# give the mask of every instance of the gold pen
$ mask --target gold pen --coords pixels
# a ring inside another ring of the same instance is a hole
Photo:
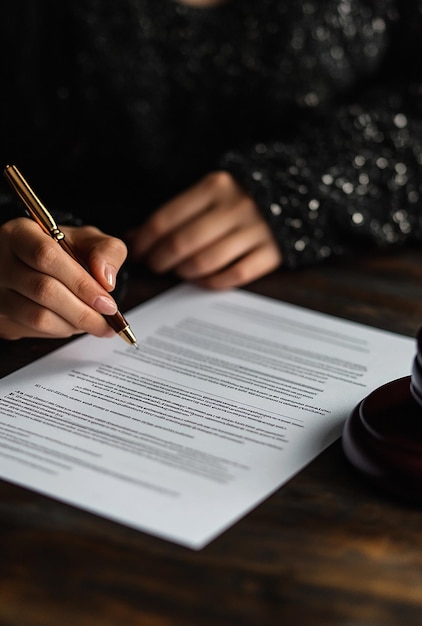
[[[83,263],[79,260],[65,239],[65,235],[57,225],[53,217],[36,195],[15,165],[7,165],[4,170],[4,174],[11,186],[25,205],[30,217],[49,235],[58,242],[61,247],[76,261],[85,269],[87,269]],[[118,310],[114,315],[103,315],[110,327],[118,334],[129,344],[137,348],[137,341],[135,336],[128,323]]]

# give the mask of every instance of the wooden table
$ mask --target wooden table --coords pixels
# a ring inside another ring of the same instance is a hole
[[[109,521],[0,480],[0,626],[235,626],[289,625],[299,626],[422,626],[422,509],[393,500],[362,481],[346,462],[339,440],[261,505],[200,551],[193,551]],[[293,273],[277,272],[247,287],[251,291],[413,337],[422,323],[422,252],[408,250],[397,255],[368,257]],[[0,377],[11,372],[65,343],[61,341],[24,340],[15,342],[0,341]],[[173,285],[172,279],[139,274],[132,277],[122,310],[126,310]]]

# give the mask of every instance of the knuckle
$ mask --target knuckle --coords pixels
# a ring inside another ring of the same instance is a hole
[[[28,326],[32,328],[38,332],[44,334],[50,334],[52,326],[52,314],[48,309],[40,307],[35,307],[31,312],[28,317],[27,322]]]
[[[32,251],[32,261],[34,266],[42,271],[48,273],[58,262],[58,258],[59,248],[53,241],[47,240],[39,243]]]
[[[166,232],[168,224],[168,220],[165,214],[158,212],[151,216],[147,224],[148,234],[154,238],[159,238]]]
[[[183,258],[188,248],[188,241],[182,234],[178,234],[169,237],[166,245],[172,257],[177,258]]]
[[[92,325],[92,316],[93,312],[88,309],[83,308],[77,316],[74,324],[76,328],[83,330],[88,330]]]
[[[16,225],[15,220],[9,220],[1,225],[0,230],[0,232],[9,238],[9,237],[13,236],[16,230]]]
[[[106,241],[107,248],[113,256],[120,258],[125,259],[127,255],[127,247],[125,243],[121,239],[114,237],[108,237]]]
[[[12,219],[5,222],[1,226],[1,231],[10,236],[14,236],[19,237],[23,235],[26,236],[26,227],[28,226],[28,222],[27,218],[23,217],[17,217],[19,218]]]
[[[54,295],[53,280],[45,275],[39,274],[33,278],[31,287],[33,291],[35,300],[40,303],[47,303],[54,299]]]
[[[189,273],[193,276],[203,276],[209,273],[210,269],[210,262],[204,255],[199,255],[194,257],[189,260]]]
[[[92,294],[92,278],[87,275],[81,275],[80,277],[76,278],[72,286],[72,291],[79,297],[83,297],[83,294]]]
[[[114,237],[112,237],[111,241],[111,245],[114,251],[122,257],[125,258],[127,255],[128,249],[126,244],[121,239]]]
[[[225,190],[230,187],[231,187],[232,183],[232,177],[230,173],[226,171],[222,170],[220,171],[213,172],[207,175],[206,180],[207,185],[220,189]]]
[[[200,283],[202,286],[208,289],[213,290],[219,290],[223,289],[227,286],[219,275],[212,275],[202,278],[201,277]]]
[[[245,264],[239,263],[233,266],[229,271],[230,278],[232,282],[239,285],[244,284],[248,282],[252,279],[250,272]]]

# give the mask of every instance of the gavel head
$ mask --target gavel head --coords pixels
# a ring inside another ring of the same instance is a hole
[[[413,362],[411,374],[410,385],[410,391],[414,399],[418,405],[422,407],[422,326],[419,330],[416,338],[417,342],[417,351]]]
[[[422,505],[422,326],[417,335],[417,351],[413,362],[411,375],[403,377],[385,384],[373,391],[357,405],[345,423],[343,431],[342,444],[346,456],[353,466],[366,478],[378,486],[402,500],[406,500]]]

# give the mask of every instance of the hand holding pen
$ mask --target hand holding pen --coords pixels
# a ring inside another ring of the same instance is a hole
[[[126,257],[126,247],[120,240],[108,236],[92,226],[66,229],[67,239],[55,222],[53,217],[38,198],[15,166],[7,166],[4,173],[9,182],[25,205],[31,220],[18,218],[5,223],[0,229],[0,337],[11,339],[23,337],[66,337],[78,333],[87,332],[97,336],[107,336],[116,332],[127,342],[136,347],[136,339],[126,320],[118,310],[115,302],[108,292],[114,288],[116,274]]]

